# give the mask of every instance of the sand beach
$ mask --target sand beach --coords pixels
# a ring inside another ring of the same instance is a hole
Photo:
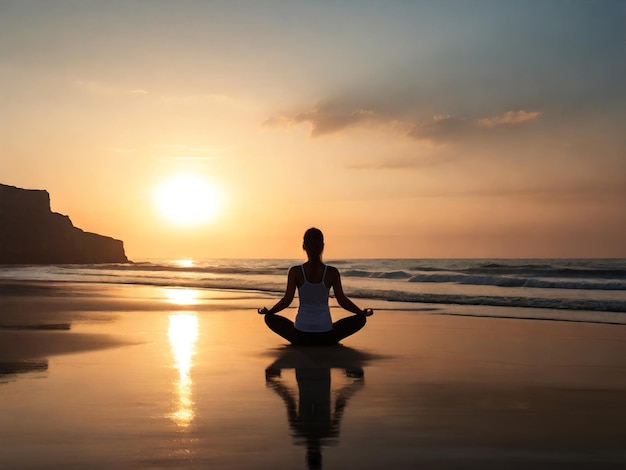
[[[257,292],[70,283],[3,281],[0,287],[0,467],[5,468],[325,468],[330,469],[431,468],[622,468],[626,463],[626,403],[626,330],[624,326],[441,315],[426,305],[422,312],[406,311],[391,302],[369,301],[377,311],[362,331],[333,348],[293,348],[268,330],[255,309],[276,299],[270,294]]]
[[[0,470],[133,470],[137,469],[286,470],[626,469],[626,86],[626,0],[202,1],[0,0]],[[295,340],[340,343],[331,347],[293,347],[269,328]],[[264,317],[259,310],[295,318],[301,300],[297,333],[285,319]],[[330,327],[328,297],[333,321],[354,313],[360,316]]]

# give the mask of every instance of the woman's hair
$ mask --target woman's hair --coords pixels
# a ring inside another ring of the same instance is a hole
[[[307,230],[304,235],[303,246],[308,253],[316,255],[321,255],[324,247],[324,240],[323,233],[318,228],[312,227]]]

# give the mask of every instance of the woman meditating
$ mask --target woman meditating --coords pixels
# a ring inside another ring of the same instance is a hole
[[[269,309],[263,307],[257,311],[265,316],[265,322],[270,329],[295,345],[333,345],[360,330],[366,324],[366,317],[373,314],[372,309],[361,310],[344,294],[339,272],[336,268],[323,264],[321,256],[324,248],[323,232],[316,228],[309,228],[304,235],[303,248],[307,254],[308,261],[302,265],[290,267],[286,290],[282,299]],[[332,322],[328,301],[331,286],[340,306],[356,315]],[[276,314],[289,306],[293,300],[296,288],[299,294],[299,306],[295,322]]]

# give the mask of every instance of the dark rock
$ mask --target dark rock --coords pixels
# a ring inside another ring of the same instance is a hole
[[[76,264],[121,263],[129,262],[125,254],[122,240],[87,232],[73,226],[69,217],[51,211],[49,193],[44,190],[28,190],[0,184],[0,264]]]

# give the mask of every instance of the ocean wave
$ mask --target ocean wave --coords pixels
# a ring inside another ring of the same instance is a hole
[[[520,287],[524,286],[526,279],[513,278],[509,277],[479,276],[468,276],[463,274],[445,273],[439,273],[437,274],[419,274],[411,276],[408,280],[408,282],[431,283],[452,283],[478,285],[488,285],[502,287]]]
[[[359,290],[351,292],[352,297],[367,298],[400,302],[466,305],[549,309],[585,311],[611,312],[626,313],[626,302],[617,300],[568,299],[558,299],[512,296],[476,296],[457,294],[411,293],[392,290],[385,291],[373,290]]]
[[[533,277],[562,277],[585,278],[618,279],[626,279],[626,269],[614,268],[599,268],[569,267],[545,265],[535,265],[533,264],[508,266],[503,264],[488,264],[483,266],[469,268],[460,270],[462,272],[468,274],[510,275],[519,275]]]
[[[487,275],[498,276],[503,275],[529,277],[561,277],[613,279],[626,280],[626,265],[624,259],[564,259],[542,260],[468,260],[459,259],[455,260],[405,260],[411,263],[409,271],[415,273],[424,273],[443,272],[472,275]]]
[[[430,262],[422,264],[411,263],[412,260],[375,260],[368,263],[364,260],[357,261],[335,260],[328,264],[342,265],[342,276],[349,277],[398,280],[406,279],[412,282],[457,282],[481,285],[501,285],[509,287],[523,287],[527,281],[538,279],[555,279],[555,283],[567,279],[575,282],[605,281],[606,289],[622,289],[626,284],[626,269],[623,262],[616,264],[599,263],[595,265],[581,261],[578,266],[571,266],[564,263],[521,263],[489,262],[479,263],[465,260]],[[159,262],[146,261],[127,264],[81,265],[56,265],[58,270],[112,270],[124,272],[140,272],[151,271],[155,272],[224,274],[231,275],[272,275],[285,274],[297,261],[291,260],[232,260],[203,261],[191,266],[180,265],[173,261]],[[591,288],[597,288],[589,282]]]
[[[606,276],[626,272],[626,260],[580,260],[536,263],[530,260],[516,261],[470,260],[356,260],[344,261],[340,269],[350,289],[350,295],[402,302],[410,302],[473,305],[624,312],[626,308],[626,277],[610,278]],[[191,266],[183,266],[172,260],[149,260],[131,264],[21,266],[0,267],[0,278],[5,279],[132,284],[255,291],[261,291],[280,294],[284,291],[287,272],[290,266],[297,264],[297,260],[202,260]],[[552,276],[545,277],[520,275],[520,270],[537,269],[547,272],[563,272],[562,268],[579,273],[602,272],[600,276]],[[505,271],[510,274],[480,274],[480,270]],[[429,271],[430,266],[438,269]]]
[[[342,273],[342,276],[347,277],[359,277],[366,278],[371,277],[372,273],[371,271],[359,270],[354,269],[352,270],[347,270]]]
[[[530,308],[626,313],[626,301],[616,300],[545,298],[518,296],[497,296],[454,294],[416,293],[396,290],[374,289],[351,289],[350,296],[356,298],[383,300],[397,302],[486,306]],[[139,278],[119,278],[107,280],[101,278],[98,282],[170,287],[199,288],[250,291],[273,293],[279,295],[284,291],[284,282],[258,282],[258,280],[235,278],[179,278],[173,279],[154,276]]]
[[[348,270],[341,274],[345,277],[377,278],[378,279],[408,279],[412,277],[412,274],[406,272],[401,270],[391,271],[377,271],[355,270]]]
[[[173,264],[163,264],[148,262],[140,262],[142,263],[124,264],[114,264],[82,265],[78,266],[74,265],[55,265],[54,268],[61,270],[70,270],[76,272],[94,271],[101,272],[119,272],[127,274],[135,272],[146,273],[178,273],[201,274],[208,274],[221,275],[225,274],[236,275],[271,275],[282,274],[286,275],[290,265],[278,266],[250,266],[246,265],[234,266],[209,265],[187,266],[180,266]]]
[[[581,281],[559,280],[528,279],[524,286],[524,287],[537,288],[547,288],[570,289],[599,290],[626,290],[626,282],[620,281],[608,281],[604,282],[598,281]]]
[[[613,280],[607,281],[581,280],[543,279],[520,277],[467,275],[450,273],[441,273],[437,274],[419,274],[411,276],[407,282],[434,283],[453,283],[471,285],[493,286],[500,287],[521,287],[534,288],[557,289],[600,290],[626,290],[626,281]]]

